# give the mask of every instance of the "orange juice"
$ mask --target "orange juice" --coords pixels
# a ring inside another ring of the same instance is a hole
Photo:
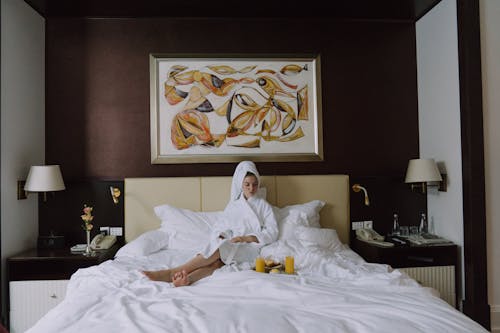
[[[265,261],[263,257],[257,257],[255,261],[255,270],[258,272],[265,272]]]
[[[294,257],[292,256],[286,256],[285,261],[285,273],[290,274],[294,274]]]

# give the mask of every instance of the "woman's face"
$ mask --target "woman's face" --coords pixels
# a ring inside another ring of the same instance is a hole
[[[252,175],[250,176],[246,176],[243,181],[243,193],[245,198],[247,199],[251,197],[257,193],[258,187],[258,181],[256,177]]]

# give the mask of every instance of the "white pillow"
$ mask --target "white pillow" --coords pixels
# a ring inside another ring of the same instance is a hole
[[[278,226],[279,231],[278,238],[280,240],[285,240],[296,239],[295,232],[295,228],[299,226],[307,226],[307,218],[304,212],[298,211],[293,211],[287,212],[287,214],[283,216],[280,215],[279,208],[275,212],[276,218],[277,216]]]
[[[325,204],[323,201],[318,200],[314,200],[308,203],[286,206],[282,208],[274,207],[275,215],[278,221],[279,233],[278,240],[283,240],[296,239],[294,229],[298,226],[320,227],[320,222],[319,224],[320,217],[319,213],[321,209]]]
[[[168,205],[162,205],[154,208],[156,215],[162,221],[160,229],[167,233],[170,239],[168,249],[197,249],[204,245],[208,241],[211,234],[213,225],[222,218],[223,211],[211,212],[198,212],[186,209],[179,208]]]
[[[295,236],[301,243],[305,247],[318,247],[336,251],[343,249],[343,245],[338,237],[337,233],[334,229],[320,228],[314,228],[308,227],[300,226],[295,228]]]
[[[279,210],[279,214],[282,219],[286,217],[293,212],[303,212],[305,215],[305,226],[315,227],[320,228],[320,218],[319,211],[325,206],[325,202],[318,200],[314,200],[307,203],[286,206],[280,209]]]
[[[169,235],[165,232],[161,230],[157,229],[143,233],[138,237],[125,245],[119,249],[115,256],[115,257],[126,256],[132,257],[148,255],[161,249],[167,246],[169,241]]]

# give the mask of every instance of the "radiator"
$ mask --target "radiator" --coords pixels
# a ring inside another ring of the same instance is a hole
[[[10,295],[10,333],[19,333],[24,332],[36,323],[40,318],[64,299],[68,280],[41,280],[36,281],[12,281],[9,283]]]
[[[440,297],[454,307],[456,307],[455,266],[433,266],[429,267],[423,267],[401,268],[399,270],[403,271],[422,285],[426,287],[430,287],[435,289],[440,293]]]

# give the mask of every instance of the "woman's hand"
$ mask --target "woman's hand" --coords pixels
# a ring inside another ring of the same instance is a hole
[[[254,242],[257,243],[259,242],[256,236],[250,235],[252,236],[241,236],[233,237],[231,240],[232,243],[250,243]]]

